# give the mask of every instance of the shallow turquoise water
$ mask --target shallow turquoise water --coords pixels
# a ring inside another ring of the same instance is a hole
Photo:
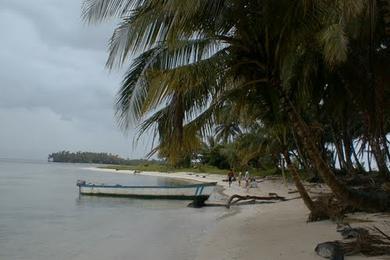
[[[133,176],[108,173],[83,169],[86,165],[9,161],[0,161],[0,260],[27,259],[31,260],[40,259],[194,259],[202,237],[213,227],[217,218],[223,210],[219,208],[195,209],[186,207],[189,201],[142,200],[123,198],[95,197],[79,197],[75,183],[79,178],[94,182],[129,185],[161,185],[171,180],[147,176]]]

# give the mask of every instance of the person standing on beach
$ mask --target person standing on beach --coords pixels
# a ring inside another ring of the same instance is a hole
[[[245,187],[247,187],[245,188],[249,187],[250,179],[250,174],[248,170],[246,170],[244,178],[246,183]]]
[[[233,180],[234,176],[233,170],[231,169],[228,174],[228,177],[229,187],[231,187],[231,184]]]
[[[241,186],[242,174],[241,170],[238,175],[238,184],[240,188]]]

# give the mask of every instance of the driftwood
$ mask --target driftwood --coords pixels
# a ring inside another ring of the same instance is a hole
[[[320,196],[314,201],[317,210],[311,212],[308,218],[308,222],[319,221],[319,220],[330,219],[335,221],[339,221],[339,220],[344,218],[345,213],[352,211],[342,202],[338,200],[337,199],[333,194],[324,194]]]
[[[240,201],[245,200],[263,200],[270,201],[277,200],[282,201],[286,200],[285,197],[281,197],[276,194],[277,193],[272,193],[272,195],[270,196],[248,196],[250,195],[243,196],[236,194],[232,195],[229,199],[226,204],[226,208],[230,208],[231,205],[235,204]]]

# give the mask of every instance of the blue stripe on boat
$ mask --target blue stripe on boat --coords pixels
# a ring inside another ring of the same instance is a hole
[[[204,186],[201,186],[199,192],[198,196],[199,194],[200,196],[204,188]]]

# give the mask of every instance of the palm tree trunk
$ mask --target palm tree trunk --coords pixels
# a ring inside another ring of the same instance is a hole
[[[355,147],[352,145],[351,150],[352,148],[352,153],[353,155],[358,168],[359,169],[363,169],[363,168],[362,164],[361,164],[359,159],[357,155]]]
[[[171,103],[170,120],[172,120],[168,131],[169,132],[168,157],[170,162],[174,167],[178,167],[182,166],[181,164],[185,162],[185,158],[187,155],[183,148],[184,132],[184,125],[183,125],[185,114],[183,105],[182,94],[177,90],[173,95]]]
[[[183,124],[184,118],[184,111],[183,106],[182,95],[180,92],[176,92],[173,96],[174,111],[173,116],[175,130],[174,131],[176,134],[177,140],[180,145],[183,141],[183,136],[184,128]]]
[[[381,175],[386,178],[389,178],[389,171],[386,164],[385,155],[380,146],[380,142],[378,139],[380,138],[374,138],[374,139],[371,143],[371,144],[373,151],[374,156],[377,163],[377,165]]]
[[[338,199],[359,209],[371,211],[384,211],[390,209],[390,200],[386,195],[386,198],[381,198],[372,194],[357,193],[350,189],[340,182],[339,182],[327,163],[323,159],[314,142],[313,142],[310,130],[299,114],[297,112],[290,99],[286,98],[288,109],[287,113],[299,137],[301,138],[303,145],[307,152],[309,157],[310,158],[325,182],[330,188]]]
[[[383,138],[383,144],[385,153],[387,156],[387,160],[390,161],[390,153],[389,149],[388,142],[386,134],[383,134],[382,140]]]
[[[306,154],[303,154],[300,148],[300,146],[295,134],[294,129],[291,130],[292,134],[295,144],[296,145],[298,154],[301,159],[303,163],[303,165],[306,170],[306,171],[310,172],[315,176],[313,177],[318,177],[318,172],[315,171],[309,164],[307,158],[308,157],[304,155]]]
[[[337,137],[336,133],[335,132],[333,127],[331,126],[332,137],[333,137],[336,150],[338,160],[339,160],[340,167],[341,169],[345,169],[347,168],[343,150],[341,139]]]
[[[303,160],[299,154],[299,152],[296,152],[292,150],[290,150],[291,153],[294,157],[295,158],[297,159],[299,168],[303,168],[307,169],[306,168],[305,164]]]
[[[343,146],[342,142],[340,138],[337,138],[335,142],[335,145],[338,156],[340,167],[341,169],[346,170],[348,169],[346,160],[344,159],[346,158],[345,155],[343,148]]]
[[[352,147],[352,142],[349,135],[347,131],[344,131],[343,138],[343,140],[345,152],[346,165],[348,174],[352,174],[353,169],[352,156],[352,150],[351,145]]]
[[[303,201],[306,206],[310,211],[312,213],[316,211],[316,207],[315,207],[314,203],[307,192],[301,180],[297,169],[293,163],[292,163],[288,153],[287,151],[283,151],[285,152],[283,153],[288,169],[290,172],[293,178],[296,187]]]
[[[370,150],[370,146],[368,145],[367,151],[367,155],[368,161],[367,159],[368,163],[368,168],[369,172],[372,172],[372,168],[371,163],[372,158]]]

